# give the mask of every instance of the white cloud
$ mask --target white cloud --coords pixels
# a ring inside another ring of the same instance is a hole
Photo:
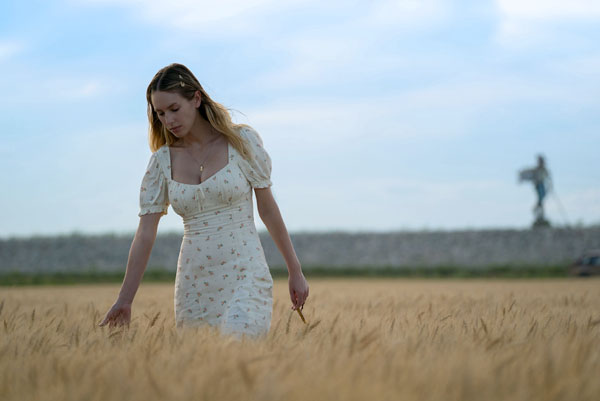
[[[496,0],[496,6],[500,17],[496,40],[503,45],[525,48],[546,41],[556,41],[561,34],[555,27],[555,24],[564,23],[574,23],[584,21],[592,22],[600,19],[600,3],[596,0],[573,0],[569,1],[557,0]]]
[[[0,62],[8,59],[22,51],[26,47],[22,41],[12,40],[8,40],[0,40]]]
[[[506,18],[513,19],[546,20],[587,19],[595,19],[600,18],[600,3],[596,0],[571,0],[567,1],[561,0],[497,0],[497,6],[502,15]]]
[[[291,8],[297,5],[307,3],[300,0],[288,0],[281,2],[274,0],[227,0],[217,1],[195,0],[174,0],[167,3],[163,0],[70,0],[74,3],[86,5],[102,5],[117,6],[129,9],[136,17],[140,16],[148,22],[165,26],[179,30],[221,36],[241,35],[259,29],[261,21],[260,17]],[[316,3],[312,0],[308,3]]]
[[[454,108],[445,112],[441,108],[435,110],[436,119],[431,119],[432,104],[425,105],[412,96],[416,103],[411,104],[411,95],[403,96],[359,99],[353,101],[329,100],[289,102],[246,110],[250,124],[260,128],[265,135],[273,134],[278,137],[285,133],[281,140],[291,141],[293,137],[300,142],[296,145],[300,147],[318,145],[334,144],[341,140],[357,140],[366,136],[370,138],[398,138],[450,136],[460,136],[467,132],[466,127],[474,110]]]
[[[50,93],[52,93],[54,98],[73,100],[83,99],[93,97],[101,94],[107,87],[97,80],[81,80],[75,79],[75,80],[63,78],[64,79],[55,79],[44,82],[43,88]]]
[[[361,68],[360,61],[368,44],[364,38],[353,36],[351,32],[347,35],[339,34],[334,35],[321,32],[317,34],[310,34],[304,33],[299,36],[291,38],[284,38],[274,43],[279,52],[285,51],[291,56],[284,67],[276,71],[268,72],[255,78],[253,84],[265,88],[277,88],[282,86],[314,84],[325,82],[334,82],[340,78],[350,78],[349,75]]]
[[[298,140],[297,146],[302,148],[306,146],[334,144],[342,140],[357,140],[366,136],[370,138],[414,138],[459,137],[472,134],[472,126],[477,116],[491,108],[530,102],[556,103],[563,105],[595,104],[596,100],[593,96],[573,89],[572,85],[539,83],[528,80],[494,77],[486,80],[463,82],[404,91],[390,96],[381,96],[338,98],[317,97],[301,99],[289,99],[256,107],[248,106],[244,108],[248,123],[255,126],[268,136],[272,135],[274,141],[282,141],[281,146],[286,146],[285,141]]]
[[[131,10],[136,16],[141,15],[143,19],[151,23],[169,26],[174,29],[223,37],[238,36],[259,31],[269,30],[270,23],[281,17],[291,17],[295,11],[308,9],[318,13],[324,13],[336,18],[346,13],[357,14],[353,11],[360,11],[358,19],[373,26],[392,25],[399,29],[414,28],[427,25],[441,18],[446,13],[444,3],[439,0],[383,0],[368,2],[350,2],[339,0],[324,2],[316,0],[224,0],[220,1],[192,0],[173,0],[167,4],[162,0],[69,0],[73,3],[80,5],[105,5],[123,7]],[[365,34],[365,30],[356,34]]]
[[[117,85],[112,78],[105,77],[73,76],[65,76],[42,73],[39,71],[26,71],[20,70],[13,75],[10,80],[4,81],[0,81],[7,91],[3,94],[12,93],[9,95],[0,95],[0,104],[26,103],[31,105],[53,103],[57,101],[76,101],[95,98],[109,92],[113,94],[122,90],[123,86]]]
[[[388,24],[393,24],[400,28],[412,28],[424,27],[439,22],[448,16],[448,3],[437,0],[382,0],[378,1],[369,2],[371,9],[367,12],[367,16],[366,20],[373,25]]]
[[[501,226],[518,226],[529,221],[529,193],[525,194],[511,181],[428,178],[424,179],[407,178],[405,174],[400,173],[395,177],[385,177],[375,174],[367,179],[358,180],[351,174],[336,178],[335,182],[321,182],[310,180],[288,182],[280,181],[273,187],[287,224],[293,231],[338,229],[347,230],[386,230],[432,228],[453,228]]]
[[[596,54],[594,55],[587,55],[582,57],[564,58],[554,60],[548,64],[549,69],[561,74],[568,74],[569,76],[588,77],[600,77],[600,54]]]
[[[398,67],[405,67],[413,61],[386,52],[376,51],[383,45],[389,44],[392,37],[400,38],[405,35],[428,29],[449,18],[449,7],[443,2],[436,0],[386,0],[370,2],[364,6],[364,11],[357,15],[351,15],[341,21],[337,20],[322,26],[308,28],[292,34],[274,38],[268,44],[273,52],[290,55],[286,64],[276,72],[271,71],[256,78],[257,85],[275,88],[295,82],[303,86],[307,83],[314,85],[322,83],[327,84],[335,83],[342,79],[352,81],[363,76],[397,71]],[[344,3],[336,4],[340,7],[344,7]]]

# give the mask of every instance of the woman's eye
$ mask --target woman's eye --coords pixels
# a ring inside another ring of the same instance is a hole
[[[156,114],[159,116],[163,116],[165,114],[161,112],[160,112]],[[179,109],[178,107],[177,109],[173,109],[170,111],[175,112],[179,110]]]

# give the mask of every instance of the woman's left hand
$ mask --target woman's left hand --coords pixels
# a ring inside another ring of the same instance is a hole
[[[309,287],[307,282],[304,276],[301,271],[297,273],[290,273],[288,279],[289,289],[291,300],[293,305],[291,309],[295,310],[300,307],[301,310],[308,296],[309,292]]]

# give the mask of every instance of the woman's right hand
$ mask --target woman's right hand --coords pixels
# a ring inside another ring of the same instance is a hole
[[[108,323],[110,327],[121,326],[125,324],[129,326],[130,321],[131,317],[131,303],[122,303],[117,301],[111,308],[107,313],[103,321],[99,323],[99,326],[103,326]]]

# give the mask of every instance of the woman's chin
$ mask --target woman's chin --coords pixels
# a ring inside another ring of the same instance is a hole
[[[171,131],[171,132],[175,137],[180,138],[185,137],[187,133],[180,130],[176,130],[178,131]]]

